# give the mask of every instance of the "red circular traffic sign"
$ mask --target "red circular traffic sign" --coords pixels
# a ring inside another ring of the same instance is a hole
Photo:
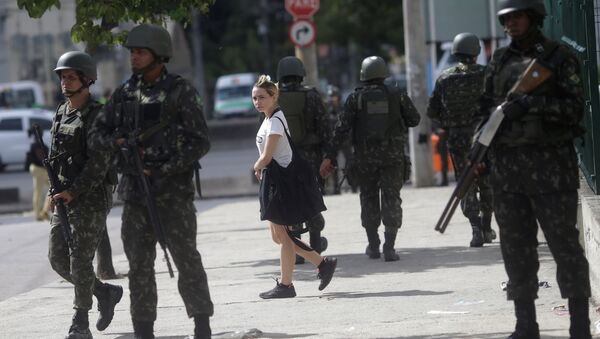
[[[299,47],[303,47],[308,46],[314,42],[316,35],[316,29],[312,21],[301,19],[296,20],[289,26],[288,33],[290,39],[295,45]]]
[[[306,19],[312,17],[318,10],[320,6],[320,0],[285,0],[285,8],[290,14],[296,18],[301,18]]]

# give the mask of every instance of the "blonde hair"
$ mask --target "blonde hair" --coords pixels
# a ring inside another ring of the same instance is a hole
[[[271,80],[270,76],[264,74],[259,77],[258,81],[254,84],[254,87],[259,88],[265,89],[270,96],[274,96],[278,95],[279,90],[277,84]]]

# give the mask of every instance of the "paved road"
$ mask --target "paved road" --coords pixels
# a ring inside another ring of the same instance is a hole
[[[0,273],[0,301],[4,300],[18,294],[23,293],[47,284],[60,278],[51,268],[47,258],[49,227],[48,222],[38,222],[32,221],[32,216],[12,214],[14,215],[0,215]],[[120,235],[120,219],[123,207],[117,206],[111,212],[107,221],[115,265],[125,271],[127,266],[124,257],[120,255],[124,252]],[[212,199],[208,200],[197,201],[196,206],[199,213],[224,203],[224,199]],[[117,265],[118,260],[122,261]]]

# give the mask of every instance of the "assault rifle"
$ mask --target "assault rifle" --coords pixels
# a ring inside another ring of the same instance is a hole
[[[50,188],[49,191],[51,196],[58,193],[61,186],[57,175],[50,164],[50,162],[46,153],[46,147],[43,140],[41,128],[38,124],[34,124],[32,127],[36,140],[41,147],[41,153],[44,159],[43,164],[47,172],[50,184]],[[71,229],[66,208],[63,199],[55,199],[54,203],[62,229],[63,236],[70,250],[73,251],[73,243]]]
[[[144,168],[138,147],[138,138],[135,137],[135,133],[131,133],[127,139],[125,144],[121,146],[121,151],[125,160],[129,159],[133,159],[133,165],[135,169],[139,185],[143,189],[144,197],[149,217],[154,230],[155,235],[159,244],[163,251],[169,274],[172,279],[174,275],[167,249],[167,244],[163,225],[157,213],[156,205],[150,189],[148,179],[144,172]]]
[[[508,93],[506,100],[493,111],[488,120],[475,136],[474,140],[474,144],[468,156],[468,163],[458,179],[457,184],[442,214],[435,227],[435,230],[443,234],[460,201],[467,193],[477,175],[476,170],[478,166],[483,160],[486,153],[500,125],[504,118],[504,108],[508,102],[514,98],[531,93],[534,90],[552,75],[552,71],[547,67],[541,64],[539,60],[535,59],[531,62]]]

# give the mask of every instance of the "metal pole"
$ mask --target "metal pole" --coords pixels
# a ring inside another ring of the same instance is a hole
[[[205,82],[204,67],[203,57],[202,38],[200,28],[201,14],[200,16],[195,8],[193,11],[192,30],[192,37],[193,61],[195,74],[194,79],[194,83],[203,101],[204,105],[203,105],[205,117],[210,117],[213,109],[209,109],[207,103],[211,101],[208,100]]]
[[[410,148],[412,164],[413,182],[416,187],[433,186],[435,181],[433,172],[431,146],[430,140],[431,136],[431,122],[426,116],[426,108],[428,99],[426,75],[426,64],[429,59],[427,53],[427,47],[425,41],[425,19],[423,1],[407,0],[403,0],[403,6],[405,41],[405,46],[407,65],[407,75],[408,93],[421,115],[421,121],[419,126],[410,129]]]

